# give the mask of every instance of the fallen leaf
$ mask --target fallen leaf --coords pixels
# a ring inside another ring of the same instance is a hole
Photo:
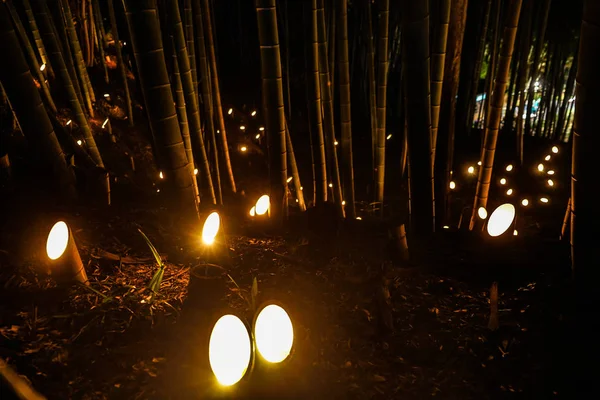
[[[373,379],[374,382],[385,382],[386,380],[386,378],[380,375],[375,374],[372,379]]]

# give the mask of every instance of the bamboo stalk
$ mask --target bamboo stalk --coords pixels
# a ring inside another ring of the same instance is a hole
[[[189,62],[193,79],[194,89],[197,93],[198,89],[198,77],[196,63],[195,47],[194,34],[194,17],[192,9],[192,5],[191,0],[184,0],[183,4],[183,16],[182,18],[185,24],[185,30],[186,46],[188,53]]]
[[[45,47],[40,35],[39,31],[29,0],[22,0],[22,2],[27,19],[31,34],[36,45],[40,59],[43,64],[46,64],[46,68],[48,72],[48,76],[53,78],[54,74],[53,69],[51,64]]]
[[[172,59],[173,71],[172,85],[176,104],[176,109],[180,128],[188,161],[191,165],[191,168],[194,168],[194,159],[192,149],[186,105],[179,67],[176,53],[174,49],[175,47],[173,43],[173,37],[171,37],[171,44],[170,51]]]
[[[388,41],[389,19],[389,0],[383,0],[380,2],[379,15],[379,29],[377,55],[378,60],[377,79],[377,95],[376,99],[377,105],[377,135],[376,164],[377,171],[376,188],[376,201],[380,203],[381,209],[381,215],[383,215],[383,210],[385,175],[385,153],[386,131],[387,82],[388,74]]]
[[[96,36],[98,39],[98,47],[100,55],[101,61],[102,66],[104,71],[104,79],[106,84],[110,83],[109,82],[109,77],[108,70],[105,57],[105,52],[104,50],[106,46],[106,35],[104,31],[104,26],[102,16],[97,0],[93,0],[93,11],[95,15],[96,25]]]
[[[558,240],[562,240],[565,236],[566,229],[568,225],[570,215],[571,211],[571,197],[569,197],[564,217],[560,235]]]
[[[290,133],[288,125],[286,120],[286,151],[288,155],[288,159],[290,168],[297,197],[299,207],[301,211],[306,211],[306,206],[303,193],[301,182],[294,151]]]
[[[366,61],[367,67],[368,93],[370,117],[371,139],[372,172],[373,177],[373,181],[376,181],[377,168],[376,164],[377,137],[377,108],[375,62],[375,54],[373,40],[372,16],[371,9],[371,0],[366,0],[367,6],[367,10],[366,17],[368,21],[367,28],[367,57]]]

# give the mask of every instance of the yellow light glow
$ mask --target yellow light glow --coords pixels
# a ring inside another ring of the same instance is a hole
[[[77,143],[80,147],[82,144],[82,140],[77,140]]]
[[[334,144],[336,147],[338,145],[338,141],[335,141]]]
[[[250,364],[251,356],[251,343],[250,336],[246,327],[239,317],[230,314],[223,316],[218,320],[213,328],[209,341],[209,360],[211,368],[218,382],[223,386],[230,386],[235,384],[241,380],[245,374]]]
[[[344,199],[342,202],[342,206],[345,206],[346,203]]]
[[[500,182],[501,185],[505,185],[507,182],[508,181],[504,178],[502,178],[501,177]]]
[[[553,152],[551,153],[557,154],[559,150],[557,146],[553,146],[551,150]]]
[[[244,125],[241,125],[240,128],[240,130],[245,130],[246,129]]]
[[[64,221],[60,221],[55,223],[48,235],[46,247],[47,255],[51,260],[55,260],[61,257],[66,250],[69,238],[69,230],[67,225]]]
[[[529,204],[529,200],[527,199],[523,199],[521,202],[522,206],[523,206],[527,207]]]
[[[362,220],[362,218],[360,217],[356,217],[356,220]]]
[[[537,167],[538,171],[543,172],[544,170],[544,166],[541,162]]]
[[[220,215],[216,212],[212,212],[207,218],[204,224],[202,232],[202,240],[204,244],[209,245],[213,244],[218,232],[220,228]]]
[[[301,185],[300,190],[303,190],[303,187]]]
[[[233,111],[233,110],[231,107],[228,111],[228,115],[232,115]]]
[[[513,236],[518,236],[518,231],[515,229],[513,232]]]
[[[551,155],[546,155],[544,159],[546,161],[550,161],[551,157]]]
[[[160,179],[164,179],[164,176],[162,171],[159,172],[159,177]]]
[[[40,71],[44,71],[46,67],[46,66],[45,62],[44,64],[42,64],[41,68],[40,66]]]
[[[260,134],[257,134],[255,137],[255,139],[260,139]]]
[[[510,196],[511,194],[512,196],[513,190],[514,189],[508,189],[506,193],[506,194]]]
[[[514,165],[511,164],[507,165],[505,170],[508,172],[512,171],[513,170],[513,166]]]
[[[467,172],[470,174],[474,174],[475,168],[473,166],[469,166]]]
[[[198,174],[198,170],[196,167],[193,172],[195,176],[196,175]]]
[[[106,125],[109,121],[109,120],[107,117],[106,119],[103,123],[102,125],[102,129],[104,129]]]
[[[549,199],[545,197],[541,197],[543,198],[540,198],[540,201],[543,203],[548,203],[549,201]]]
[[[478,211],[478,215],[480,219],[486,219],[487,217],[487,210],[483,207],[479,207]]]
[[[454,181],[450,181],[449,186],[450,189],[453,190],[456,188],[456,183]]]
[[[554,183],[552,179],[548,179],[547,182],[548,186],[550,186],[550,187],[554,186]]]
[[[478,166],[481,166],[482,164],[481,160],[480,162],[479,160],[477,163]]]
[[[259,131],[264,131],[265,129],[265,128],[261,126],[260,128],[259,126]]]
[[[444,225],[443,228],[444,229],[449,229],[449,226],[448,225]]]
[[[110,96],[110,94],[106,93],[103,95],[105,98],[109,98]]]
[[[547,173],[549,175],[554,175],[555,173],[555,171],[553,170],[548,170]]]
[[[283,308],[274,304],[270,304],[262,309],[259,313],[254,328],[254,334],[257,350],[265,360],[271,363],[278,363],[284,361],[289,355],[291,351],[294,339],[293,325],[289,316]]]
[[[292,181],[293,179],[293,177],[289,177],[286,182],[288,183]]]
[[[258,111],[252,111],[251,116],[254,116],[252,117],[256,116],[257,112]]]
[[[390,140],[392,136],[392,134],[389,134],[386,138],[386,140]]]
[[[258,199],[256,203],[255,208],[256,215],[263,215],[269,210],[270,206],[270,200],[269,196],[265,194]]]
[[[487,231],[490,236],[495,237],[502,235],[509,228],[513,221],[515,217],[516,212],[515,208],[512,204],[506,203],[497,208],[490,216],[487,226]]]
[[[331,183],[330,182],[328,186],[331,188],[333,187],[333,184]]]
[[[246,152],[247,151],[247,147],[245,146],[243,146],[239,149],[243,152]]]
[[[249,214],[252,218],[253,217],[256,215],[255,209],[257,208],[254,206],[250,209]]]
[[[72,122],[72,120],[68,120],[66,124],[66,126],[69,126]]]
[[[156,189],[158,190],[155,192],[160,193],[160,189]]]

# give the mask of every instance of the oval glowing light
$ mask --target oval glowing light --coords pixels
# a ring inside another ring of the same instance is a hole
[[[543,172],[544,170],[544,166],[541,162],[537,167],[538,171]]]
[[[48,258],[55,260],[61,257],[66,250],[69,238],[69,230],[67,225],[64,221],[60,221],[55,223],[50,232],[47,239],[46,249]]]
[[[204,224],[202,232],[202,239],[203,243],[209,245],[213,244],[220,227],[220,215],[216,212],[212,212],[207,218]]]
[[[469,174],[474,174],[474,170],[475,170],[473,166],[469,166],[467,171],[468,171]]]
[[[553,146],[551,150],[553,152],[551,153],[557,154],[559,150],[557,146]]]
[[[510,195],[508,196],[512,195],[513,191],[513,189],[508,189],[506,193],[506,195]]]
[[[548,170],[547,173],[549,175],[554,175],[555,173],[555,171],[553,170]]]
[[[505,185],[507,181],[506,180],[505,178],[501,178],[500,180],[500,184],[503,185]]]
[[[513,221],[515,217],[516,212],[515,207],[511,204],[507,203],[498,207],[490,216],[487,226],[487,231],[490,236],[496,237],[501,235],[508,230]]]
[[[513,167],[513,166],[514,165],[510,164],[506,166],[506,171],[508,172],[512,171]]]
[[[529,204],[529,200],[527,199],[523,199],[521,202],[522,206],[523,206],[527,207]]]
[[[294,339],[293,325],[289,316],[283,308],[272,303],[261,310],[256,320],[254,328],[254,335],[257,349],[263,358],[270,363],[278,363],[284,361],[289,355],[291,351]]]
[[[480,219],[486,219],[487,217],[487,210],[483,207],[479,207],[478,211],[478,215]]]
[[[249,215],[252,217],[254,217],[256,214],[255,210],[256,208],[254,205],[250,210]]]
[[[541,197],[543,198],[540,198],[540,201],[543,203],[548,203],[549,201],[549,199],[545,197]]]
[[[546,161],[550,161],[551,157],[551,155],[546,155],[544,159]]]
[[[450,189],[453,190],[456,188],[456,183],[454,181],[450,181],[449,186]]]
[[[256,215],[263,215],[269,210],[270,206],[270,199],[268,195],[263,195],[258,199],[256,203],[255,208]]]
[[[550,187],[554,186],[554,183],[552,179],[548,179],[547,182],[548,186],[552,186]]]
[[[234,315],[229,314],[221,317],[216,323],[212,330],[209,342],[209,360],[211,368],[218,382],[224,386],[230,386],[235,384],[241,380],[245,374],[250,364],[251,356],[251,340],[247,329],[241,319]]]

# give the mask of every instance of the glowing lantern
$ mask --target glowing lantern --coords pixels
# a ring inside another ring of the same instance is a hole
[[[330,183],[327,185],[331,188],[334,186],[332,185],[334,184]]]
[[[252,218],[253,217],[256,215],[256,206],[253,206],[250,210],[249,214]]]
[[[106,93],[103,95],[105,98],[109,98],[110,96],[110,94]]]
[[[550,161],[551,157],[551,155],[546,155],[544,159],[546,161]]]
[[[334,144],[336,147],[338,145],[338,141],[335,141]]]
[[[240,130],[245,130],[246,129],[244,125],[241,125],[240,128]]]
[[[260,139],[260,134],[257,134],[255,137],[255,139]]]
[[[239,149],[243,152],[246,152],[247,151],[247,147],[245,146],[243,146]]]
[[[264,360],[271,363],[279,363],[285,360],[290,355],[294,340],[294,332],[291,319],[288,314],[281,306],[274,304],[269,304],[258,313],[254,325],[254,338],[257,350]]]
[[[554,186],[554,183],[552,179],[548,179],[547,182],[548,186],[550,186],[550,187]]]
[[[232,386],[241,380],[246,373],[250,365],[252,354],[252,346],[249,332],[240,318],[234,315],[229,314],[223,316],[217,321],[212,330],[209,341],[209,360],[211,369],[217,380],[222,386]]]
[[[233,110],[231,107],[228,111],[228,115],[232,115],[233,111]]]
[[[522,206],[526,207],[530,204],[529,203],[528,199],[523,199],[521,202]]]
[[[515,219],[516,211],[514,206],[509,203],[505,203],[497,208],[490,216],[488,220],[487,229],[488,234],[492,237],[497,237],[501,235],[507,231],[510,227]]]
[[[196,175],[198,174],[198,170],[196,167],[193,172],[195,176]]]
[[[72,120],[68,120],[66,124],[66,126],[69,126],[72,122]]]
[[[544,170],[544,166],[541,162],[537,167],[538,171],[543,172]]]
[[[511,194],[512,196],[513,190],[514,189],[508,189],[506,193],[506,195],[510,196]]]
[[[547,173],[549,175],[554,175],[555,173],[555,171],[553,170],[548,170]]]
[[[254,116],[252,117],[256,116],[257,112],[258,111],[253,110],[255,111],[252,111],[251,116]]]
[[[103,130],[108,123],[109,121],[109,118],[106,118],[101,127],[102,127]]]
[[[475,169],[474,168],[473,166],[469,166],[467,172],[470,174],[474,174]]]
[[[477,212],[480,219],[482,219],[482,220],[487,218],[487,210],[483,207],[479,207],[478,212]]]
[[[392,134],[389,134],[386,138],[386,140],[390,140],[392,136]]]
[[[456,183],[454,181],[450,181],[449,186],[450,189],[453,190],[456,188]]]
[[[265,128],[261,126],[260,128],[259,126],[259,131],[264,131],[265,129]]]
[[[513,166],[514,165],[511,164],[507,165],[505,170],[508,172],[512,171],[513,170]]]
[[[477,164],[479,166],[483,165],[482,164],[481,161],[478,161]]]
[[[549,199],[545,197],[541,197],[540,200],[540,202],[544,203],[548,203],[549,201]]]
[[[342,206],[345,206],[346,203],[344,199],[342,202]]]
[[[286,182],[289,183],[292,181],[293,177],[289,177]]]
[[[263,215],[269,210],[270,206],[270,199],[268,195],[262,195],[257,201],[255,207],[255,211],[256,215]]]
[[[74,280],[89,285],[89,282],[77,248],[70,229],[64,221],[57,221],[48,234],[46,245],[46,250],[47,256],[50,261],[50,274],[55,276],[61,281],[66,282]]]
[[[551,150],[553,152],[551,153],[557,154],[559,150],[557,146],[553,146]]]
[[[82,140],[77,140],[77,143],[80,147],[82,144]]]
[[[444,229],[449,229],[449,226],[448,225],[444,225],[443,228]]]
[[[515,229],[513,232],[513,236],[517,236],[518,235],[518,231]]]
[[[44,71],[46,67],[46,66],[45,62],[44,64],[42,64],[41,68],[40,66],[40,71]]]
[[[162,171],[159,172],[159,177],[160,179],[164,179],[164,176]]]
[[[500,182],[501,185],[505,185],[507,182],[508,181],[504,178],[502,178],[501,177]]]
[[[209,245],[213,244],[218,233],[221,225],[220,220],[220,215],[216,212],[212,212],[206,219],[203,227],[202,234],[202,240],[204,244]]]

